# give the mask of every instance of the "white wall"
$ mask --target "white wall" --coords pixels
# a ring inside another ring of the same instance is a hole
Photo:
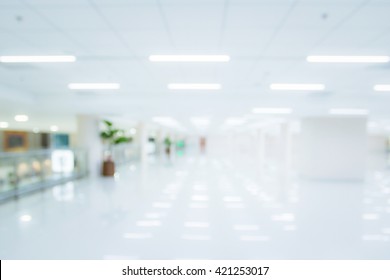
[[[366,123],[367,121],[365,117],[317,117],[315,118],[308,118],[302,119],[301,132],[299,139],[299,147],[298,158],[300,175],[305,178],[318,179],[363,180],[365,176],[367,156],[367,134]]]

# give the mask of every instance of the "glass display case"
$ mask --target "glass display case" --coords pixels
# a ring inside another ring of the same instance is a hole
[[[54,185],[85,176],[87,173],[87,155],[84,150],[58,149],[54,150],[43,150],[19,153],[0,153],[0,201],[9,198],[16,197],[22,194]]]

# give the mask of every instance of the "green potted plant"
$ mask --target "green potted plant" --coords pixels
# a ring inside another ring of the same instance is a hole
[[[107,145],[107,153],[103,161],[102,174],[104,176],[114,176],[115,172],[115,164],[113,160],[113,146],[124,143],[130,143],[132,140],[132,138],[127,136],[126,135],[123,129],[119,129],[114,127],[113,123],[107,120],[103,120],[104,126],[105,124],[105,129],[100,132],[100,136],[105,144]]]
[[[169,137],[166,137],[164,140],[165,148],[165,152],[167,156],[170,156],[171,150],[172,141],[171,140]]]

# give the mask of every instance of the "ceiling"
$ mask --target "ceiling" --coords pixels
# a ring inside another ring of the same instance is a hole
[[[76,55],[76,63],[13,65],[0,63],[0,121],[12,122],[14,114],[28,114],[32,125],[49,126],[55,120],[63,129],[74,130],[74,116],[78,114],[95,114],[121,117],[136,120],[148,120],[156,116],[170,116],[186,124],[191,117],[208,117],[222,122],[225,118],[249,115],[253,107],[291,107],[295,117],[326,114],[331,107],[367,108],[374,119],[390,119],[390,94],[373,92],[373,85],[390,83],[390,64],[315,64],[306,62],[306,55],[390,55],[390,1],[385,0],[148,0],[0,0],[0,55]],[[232,60],[227,63],[154,63],[147,60],[150,54],[229,54]],[[116,82],[121,84],[120,90],[103,94],[74,92],[68,89],[67,84],[78,82]],[[277,92],[269,90],[269,83],[322,83],[327,86],[325,92]],[[168,83],[221,83],[221,91],[172,91],[166,88]]]

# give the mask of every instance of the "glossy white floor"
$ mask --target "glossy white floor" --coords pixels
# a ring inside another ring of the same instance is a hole
[[[59,186],[0,205],[0,259],[227,259],[390,259],[390,174],[386,172],[385,157],[379,167],[369,173],[366,183],[346,182],[304,182],[294,179],[293,174],[281,176],[271,165],[261,172],[253,160],[233,159],[203,155],[187,155],[171,161],[164,159],[153,160],[147,165],[134,164],[121,169],[119,175],[114,179],[105,178],[85,179]]]

